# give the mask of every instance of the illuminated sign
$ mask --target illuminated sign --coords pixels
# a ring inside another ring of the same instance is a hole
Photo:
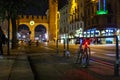
[[[98,6],[97,15],[99,15],[108,14],[108,10],[106,10],[106,0],[98,0]]]

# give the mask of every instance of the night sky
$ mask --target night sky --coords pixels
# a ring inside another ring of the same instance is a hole
[[[20,14],[31,15],[45,15],[46,10],[47,10],[49,5],[47,4],[49,4],[48,1],[49,0],[28,0],[30,1],[26,0],[29,5],[28,4],[27,9],[23,10],[22,9]],[[58,0],[59,5],[58,3],[58,9],[61,9],[66,3],[67,5],[67,0]]]

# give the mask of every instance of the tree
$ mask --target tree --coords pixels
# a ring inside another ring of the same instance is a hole
[[[0,16],[4,21],[4,19],[8,19],[8,21],[11,20],[12,26],[12,49],[18,48],[15,46],[17,46],[16,42],[17,44],[17,38],[16,31],[17,33],[16,28],[16,20],[18,19],[18,15],[20,11],[20,9],[26,9],[27,4],[26,4],[25,0],[0,0]]]

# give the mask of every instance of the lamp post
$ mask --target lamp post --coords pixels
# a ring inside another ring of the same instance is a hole
[[[70,13],[68,17],[70,17],[68,22],[68,26],[71,27],[69,26],[73,24],[73,15],[71,14]],[[67,50],[69,50],[69,33],[70,35],[69,30],[70,28],[68,28],[68,32],[67,45]],[[72,20],[71,18],[72,16]],[[72,27],[73,27],[74,26],[72,26]]]

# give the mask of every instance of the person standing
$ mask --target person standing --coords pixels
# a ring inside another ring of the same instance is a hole
[[[3,49],[2,45],[5,44],[5,35],[0,25],[0,56],[3,55]]]

